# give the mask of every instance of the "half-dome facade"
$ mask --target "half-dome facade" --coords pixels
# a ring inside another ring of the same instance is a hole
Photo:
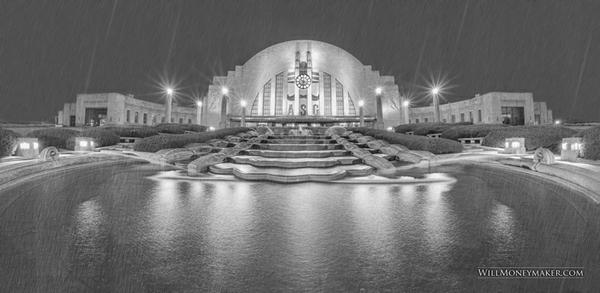
[[[204,104],[202,122],[206,125],[224,127],[239,125],[243,115],[247,125],[267,125],[271,126],[302,125],[358,125],[360,117],[360,105],[364,103],[363,112],[365,124],[380,128],[399,124],[402,119],[399,109],[400,102],[398,88],[392,76],[383,76],[369,66],[362,63],[348,52],[336,46],[319,41],[297,40],[277,44],[260,51],[241,66],[237,66],[225,76],[215,76],[210,86]]]

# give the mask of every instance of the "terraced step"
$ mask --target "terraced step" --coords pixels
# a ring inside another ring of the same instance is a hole
[[[258,144],[253,147],[253,149],[260,149],[278,151],[294,151],[315,150],[327,150],[344,149],[343,145],[339,144]]]
[[[245,151],[245,153],[252,156],[259,156],[273,158],[319,158],[334,157],[349,156],[352,154],[348,151],[343,149],[329,150],[314,150],[292,151],[281,151],[269,150],[253,149],[249,149]]]
[[[271,135],[266,138],[271,139],[331,139],[331,136],[319,135],[299,136],[278,135],[277,135]]]
[[[299,138],[285,139],[282,138],[278,139],[272,139],[264,140],[268,143],[279,144],[334,144],[338,143],[335,140],[331,139],[313,139]]]
[[[266,180],[283,183],[302,182],[312,181],[325,182],[341,179],[347,176],[366,176],[371,174],[374,169],[369,166],[361,164],[353,165],[343,165],[326,168],[297,168],[293,169],[275,168],[265,168],[257,167],[245,164],[227,163],[220,163],[210,167],[210,172],[217,174],[232,174],[237,177],[246,180]]]
[[[361,163],[361,160],[353,156],[317,158],[268,158],[257,156],[236,156],[232,158],[234,163],[251,165],[257,167],[268,167],[291,168],[323,168],[341,165],[349,165]]]

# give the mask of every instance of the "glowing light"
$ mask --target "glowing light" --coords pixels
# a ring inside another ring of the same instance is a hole
[[[210,131],[214,131],[216,129],[212,126],[211,126],[207,129]]]
[[[560,120],[556,120],[554,123],[557,125],[561,124],[561,121]]]
[[[364,105],[364,101],[362,100],[361,100],[358,102],[358,106],[361,107],[365,106]]]
[[[22,150],[26,150],[30,149],[30,144],[26,142],[21,142],[23,143],[19,143],[21,144],[19,145]]]
[[[511,147],[514,148],[516,148],[520,147],[520,143],[518,141],[514,141],[511,143]]]
[[[241,107],[246,107],[247,105],[246,101],[245,100],[241,100],[240,103]]]
[[[174,89],[170,87],[167,87],[165,90],[165,92],[168,93],[166,94],[170,96],[174,94]]]
[[[394,130],[395,129],[391,126],[387,127],[387,129],[388,132],[393,132]]]
[[[88,142],[86,141],[80,141],[80,144],[79,142],[80,147],[86,147],[88,146]]]
[[[196,103],[197,107],[202,107],[202,101],[197,101]]]
[[[39,144],[36,142],[33,143],[33,148],[36,149],[40,148],[39,147]]]
[[[94,141],[90,141],[90,146],[94,147],[95,144]]]
[[[404,102],[403,100],[402,106],[404,107],[408,107],[410,104],[411,103],[407,100],[405,100]]]
[[[221,91],[223,95],[228,95],[229,93],[229,89],[226,87],[222,87]]]
[[[436,86],[437,87],[433,87],[431,90],[431,93],[434,95],[438,95],[440,92],[440,88]]]
[[[383,90],[382,89],[381,87],[377,87],[375,90],[376,95],[381,95]]]
[[[562,143],[561,148],[562,146],[562,150],[567,150],[567,145],[569,144],[565,143]]]
[[[505,148],[509,148],[509,142],[505,142]]]
[[[571,146],[571,150],[581,150],[582,146],[582,144],[580,143],[573,143]]]

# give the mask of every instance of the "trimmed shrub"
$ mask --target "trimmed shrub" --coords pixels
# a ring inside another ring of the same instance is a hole
[[[40,145],[40,150],[46,147],[53,146],[57,148],[67,149],[67,142],[70,138],[78,135],[79,131],[71,129],[57,128],[48,128],[44,129],[35,130],[31,132],[26,135],[28,137],[34,137],[38,138]]]
[[[534,150],[540,147],[543,147],[549,149],[554,152],[559,152],[559,148],[562,138],[575,136],[576,131],[569,128],[556,126],[515,126],[493,130],[483,140],[482,145],[493,147],[504,147],[505,138],[516,137],[525,137],[525,150]]]
[[[90,128],[82,131],[71,137],[67,141],[67,149],[74,149],[75,143],[75,137],[88,137],[93,138],[96,143],[96,147],[115,145],[119,143],[120,137],[113,132],[105,129],[99,128]]]
[[[166,123],[161,123],[163,124],[159,124],[154,127],[158,132],[162,133],[179,134],[184,134],[186,130],[187,131],[198,132],[205,132],[208,128],[205,126],[193,124],[188,124]]]
[[[148,137],[138,141],[134,145],[134,151],[155,152],[163,149],[174,148],[180,148],[191,143],[199,143],[206,142],[212,139],[222,138],[230,135],[234,135],[241,132],[245,132],[251,130],[250,128],[242,127],[236,128],[227,128],[209,132],[185,134],[166,134]]]
[[[364,135],[371,136],[375,138],[384,140],[392,144],[401,144],[412,150],[417,150],[428,151],[435,154],[458,153],[463,150],[463,146],[458,142],[440,138],[432,138],[420,136],[408,135],[398,133],[388,132],[388,131],[362,127],[360,128],[353,128],[349,130],[358,132]]]
[[[18,134],[10,130],[0,128],[0,158],[5,157],[11,155],[12,152],[16,144],[17,140]]]
[[[600,160],[600,127],[593,127],[580,132],[579,136],[583,137],[584,148],[583,153],[585,159],[596,160]]]
[[[411,131],[413,131],[415,135],[425,135],[435,133],[440,133],[449,128],[462,125],[472,125],[472,122],[461,122],[459,123],[422,123],[402,124],[394,127],[394,131],[398,133],[405,133]]]
[[[142,138],[157,135],[160,133],[154,128],[150,127],[118,127],[112,126],[114,127],[106,127],[100,128],[110,131],[114,133],[120,137],[137,137]]]
[[[476,125],[464,125],[454,126],[443,131],[441,137],[446,139],[457,140],[460,138],[481,137],[485,137],[492,131],[505,128],[510,126],[503,124],[480,124]]]

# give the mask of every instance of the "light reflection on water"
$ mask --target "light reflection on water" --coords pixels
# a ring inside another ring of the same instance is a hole
[[[53,207],[78,194],[91,194],[73,206],[72,217],[65,222],[53,223],[53,227],[73,227],[72,232],[62,234],[62,239],[36,240],[37,246],[49,259],[69,257],[66,261],[72,266],[67,277],[49,289],[76,292],[91,288],[102,291],[118,291],[125,287],[132,291],[357,291],[362,288],[374,291],[468,291],[484,283],[475,283],[474,268],[481,265],[494,266],[511,265],[518,261],[526,265],[552,265],[570,256],[569,265],[583,265],[596,260],[588,248],[598,238],[589,234],[595,226],[586,226],[576,217],[565,213],[562,225],[544,226],[544,220],[554,214],[569,212],[563,204],[548,205],[543,212],[531,213],[520,206],[538,207],[535,197],[528,199],[521,193],[517,205],[501,197],[509,194],[480,179],[469,175],[457,174],[458,182],[388,185],[331,184],[309,183],[285,185],[259,182],[216,182],[163,179],[147,179],[145,174],[125,171],[119,178],[106,173],[97,188],[79,187],[69,189],[71,194],[59,192],[64,187],[33,187],[26,191],[32,197],[53,194],[57,199]],[[28,238],[13,238],[11,243],[23,243],[10,247],[0,243],[3,253],[15,256],[9,261],[0,257],[4,266],[28,266],[27,254],[15,247],[30,247]],[[15,231],[4,223],[28,214],[20,212],[31,208],[29,202],[16,202],[15,214],[7,213],[0,220],[0,232]],[[45,209],[45,219],[32,218],[28,221],[51,221],[70,208]],[[578,233],[572,248],[563,246],[564,236]],[[16,279],[36,279],[25,270],[20,270]],[[76,187],[77,178],[71,178],[60,184]],[[44,245],[57,249],[55,243],[65,243],[54,255]],[[500,283],[496,288],[509,290],[515,283]],[[543,190],[546,197],[554,190]]]

